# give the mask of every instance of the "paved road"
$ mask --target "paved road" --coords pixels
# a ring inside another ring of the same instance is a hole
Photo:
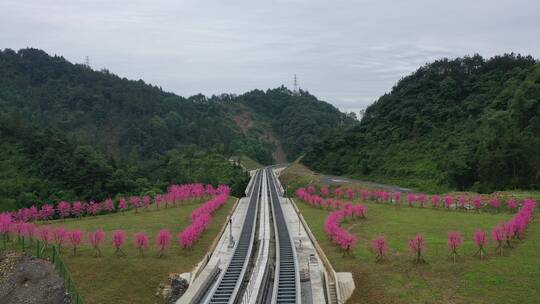
[[[367,187],[384,189],[392,191],[407,192],[411,192],[412,190],[408,188],[405,188],[395,185],[384,184],[367,181],[352,179],[344,177],[331,175],[327,175],[315,173],[315,176],[319,176],[323,184],[335,185],[342,184],[346,183],[357,184]]]

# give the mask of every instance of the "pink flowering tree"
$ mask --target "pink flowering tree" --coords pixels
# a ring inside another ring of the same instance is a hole
[[[70,216],[71,212],[71,205],[69,202],[61,201],[57,206],[58,213],[61,219],[63,219]]]
[[[41,253],[43,253],[48,247],[48,246],[53,239],[53,235],[51,230],[47,227],[44,226],[39,228],[39,238],[41,242],[42,247],[41,249]]]
[[[425,205],[425,203],[427,199],[426,200],[426,195],[423,193],[421,193],[417,195],[416,200],[419,203],[420,207],[424,207]]]
[[[393,196],[394,196],[394,200],[397,206],[398,204],[399,206],[401,199],[401,192],[395,192]]]
[[[97,215],[101,210],[101,208],[100,204],[92,201],[88,204],[87,209],[88,214],[92,215],[93,216]]]
[[[508,200],[507,204],[507,208],[511,211],[513,211],[517,210],[518,206],[518,201],[515,199],[512,199]]]
[[[501,205],[501,204],[500,200],[496,197],[495,197],[491,199],[490,199],[489,203],[492,208],[496,211],[498,212]]]
[[[504,232],[504,236],[506,243],[506,247],[512,247],[511,244],[511,242],[515,235],[514,234],[514,219],[511,220],[503,225]]]
[[[77,254],[77,249],[80,245],[82,241],[82,237],[83,235],[81,231],[76,229],[69,232],[69,241],[73,249],[73,255],[76,256]]]
[[[62,246],[66,241],[67,240],[69,235],[67,231],[63,228],[61,227],[57,227],[59,228],[54,229],[52,233],[53,234],[53,238],[55,243],[58,248],[59,253],[60,252],[62,248]]]
[[[440,203],[441,199],[440,195],[433,195],[431,198],[432,207],[437,208],[438,208]]]
[[[446,208],[449,209],[450,209],[450,208],[454,201],[454,198],[452,196],[448,195],[447,195],[445,196],[444,197],[444,203]]]
[[[73,203],[72,209],[72,213],[75,217],[80,218],[81,216],[84,212],[85,211],[83,203],[79,201],[77,201]]]
[[[146,233],[144,232],[139,232],[135,234],[134,239],[134,244],[135,248],[139,251],[140,256],[143,257],[144,255],[143,251],[148,248],[149,243],[149,239]]]
[[[170,245],[171,239],[171,233],[168,229],[163,229],[158,232],[158,233],[156,237],[156,244],[158,248],[159,252],[159,257],[162,257],[165,249]]]
[[[483,259],[486,254],[485,247],[487,244],[488,240],[484,231],[480,229],[477,229],[474,234],[474,242],[477,247],[478,247],[478,251],[474,254],[476,255],[480,255],[480,259],[483,260]]]
[[[49,204],[46,204],[41,207],[39,214],[39,215],[42,220],[48,220],[53,218],[55,211],[54,207],[53,206]]]
[[[408,193],[407,196],[407,202],[409,207],[412,207],[414,202],[416,201],[416,195],[413,193]]]
[[[457,250],[462,245],[462,241],[461,234],[458,232],[454,231],[450,231],[449,233],[448,231],[448,240],[447,244],[453,258],[453,261],[455,264],[458,253]]]
[[[492,233],[492,239],[496,242],[497,246],[496,251],[498,254],[503,255],[503,246],[505,239],[505,232],[504,223],[502,223],[493,228]]]
[[[115,206],[113,200],[111,198],[107,198],[103,203],[103,209],[107,211],[108,213],[112,213],[115,209]]]
[[[143,201],[144,207],[147,211],[149,208],[151,203],[151,199],[150,196],[147,195],[143,197]]]
[[[127,202],[125,198],[124,197],[120,197],[119,200],[118,208],[122,211],[122,214],[128,207]]]
[[[94,232],[88,232],[88,240],[94,252],[94,257],[98,257],[101,256],[101,252],[100,247],[103,242],[105,238],[105,233],[103,230],[99,229]]]
[[[372,242],[372,247],[373,251],[377,254],[376,258],[376,262],[381,262],[383,261],[385,256],[388,249],[386,238],[384,235],[382,235],[375,238]]]
[[[135,209],[135,213],[138,213],[138,209],[140,205],[140,198],[137,196],[132,196],[131,195],[130,200],[131,207]]]
[[[125,243],[126,236],[126,232],[122,230],[116,230],[112,232],[112,241],[113,245],[115,248],[115,254],[118,256],[124,256],[126,255],[122,249]]]
[[[483,206],[481,197],[480,197],[477,196],[472,199],[472,204],[474,208],[478,211],[480,211],[481,210]]]
[[[324,197],[328,197],[330,193],[328,186],[325,186],[321,187],[321,191],[320,189],[321,195],[323,195]]]
[[[411,239],[409,239],[408,244],[409,251],[415,256],[415,262],[418,263],[425,263],[425,261],[423,257],[425,251],[426,243],[423,234],[417,234],[416,236]]]
[[[466,210],[468,206],[468,201],[467,197],[463,196],[460,196],[458,199],[460,208]]]

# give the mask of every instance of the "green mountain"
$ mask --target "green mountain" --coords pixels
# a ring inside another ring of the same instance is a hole
[[[540,64],[531,57],[509,54],[486,59],[479,56],[439,60],[420,68],[412,74],[400,80],[390,91],[367,108],[359,124],[344,130],[336,130],[314,145],[302,160],[305,164],[320,171],[389,182],[394,182],[428,191],[455,189],[464,190],[472,189],[483,192],[513,188],[540,188]]]
[[[227,182],[240,191],[247,178],[226,161],[232,155],[245,155],[264,165],[294,159],[303,153],[304,147],[313,143],[321,132],[341,125],[354,124],[355,120],[305,91],[293,92],[284,87],[264,91],[256,90],[240,95],[225,94],[208,97],[201,95],[184,98],[139,80],[135,81],[119,77],[106,70],[96,71],[84,65],[71,63],[59,56],[50,56],[39,49],[23,49],[16,51],[6,49],[0,51],[0,138],[3,148],[0,152],[0,204],[12,206],[56,199],[97,199],[117,193],[134,193],[162,189],[172,182]]]

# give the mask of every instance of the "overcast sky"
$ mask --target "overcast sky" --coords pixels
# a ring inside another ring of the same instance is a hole
[[[401,78],[425,63],[444,57],[453,57],[477,53],[487,57],[507,52],[515,52],[540,57],[540,0],[456,0],[448,1],[426,0],[353,0],[349,1],[287,0],[218,0],[160,1],[153,0],[91,1],[63,0],[0,0],[0,48],[20,49],[28,46],[43,49],[50,54],[58,54],[73,62],[82,63],[87,55],[94,69],[106,68],[118,75],[133,79],[141,79],[183,96],[197,94],[241,93],[256,88],[263,89],[276,87],[282,84],[292,88],[293,75],[297,73],[300,86],[343,110],[357,112],[386,92]]]

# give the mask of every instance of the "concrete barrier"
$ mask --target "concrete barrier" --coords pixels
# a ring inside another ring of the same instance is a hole
[[[308,225],[293,199],[289,197],[289,199],[303,226],[315,248],[326,270],[325,281],[327,295],[331,294],[330,293],[330,285],[333,283],[336,289],[336,297],[339,304],[345,303],[347,299],[351,296],[353,291],[355,287],[353,279],[352,281],[352,274],[346,275],[347,273],[343,275],[338,276],[324,252],[318,243],[315,237],[312,233]],[[346,285],[343,289],[341,286],[340,279],[346,279],[351,278],[352,283],[348,280],[346,281]]]

